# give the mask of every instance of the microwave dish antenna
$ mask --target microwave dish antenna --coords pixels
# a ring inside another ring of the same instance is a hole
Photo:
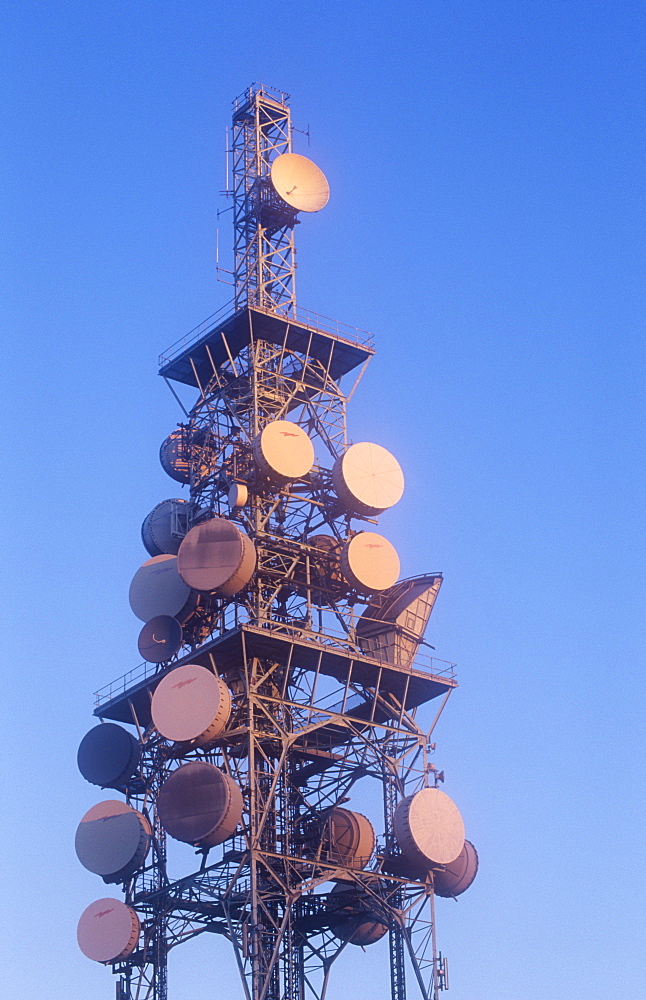
[[[296,210],[311,213],[318,212],[328,204],[330,193],[329,184],[323,172],[313,161],[302,155],[293,153],[283,153],[272,161],[270,175],[273,186],[277,193],[288,205]]]

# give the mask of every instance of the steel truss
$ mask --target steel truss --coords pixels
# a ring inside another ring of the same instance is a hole
[[[154,674],[100,703],[96,715],[137,724],[144,750],[140,772],[127,788],[128,800],[150,818],[154,845],[146,868],[124,884],[125,897],[143,918],[144,944],[138,952],[116,965],[119,1000],[167,1000],[166,961],[169,950],[202,933],[216,933],[230,941],[247,1000],[324,1000],[334,962],[351,941],[353,921],[367,920],[389,931],[392,1000],[409,997],[436,1000],[447,982],[436,950],[432,875],[407,872],[392,828],[398,799],[436,780],[429,760],[431,735],[455,682],[451,663],[414,659],[421,633],[407,659],[393,647],[368,648],[355,627],[366,598],[353,591],[340,572],[334,545],[345,543],[357,530],[332,487],[332,465],[347,445],[346,404],[374,351],[358,340],[337,335],[295,317],[293,214],[275,200],[268,181],[272,157],[291,149],[291,125],[287,97],[253,87],[234,106],[232,145],[236,297],[234,313],[161,367],[164,377],[193,386],[198,396],[184,423],[190,458],[190,501],[187,527],[213,515],[231,518],[254,540],[258,567],[248,586],[231,598],[203,597],[184,628],[185,648]],[[209,760],[230,775],[244,792],[244,818],[234,837],[203,854],[198,869],[178,880],[167,871],[164,834],[156,812],[157,793],[169,771],[188,760]],[[203,664],[223,678],[233,695],[233,711],[224,735],[207,750],[167,743],[155,730],[150,719],[150,694],[163,673],[187,662]],[[348,800],[358,782],[377,782],[383,795],[384,833],[367,868],[357,868],[334,851],[329,832],[331,809]],[[279,488],[264,477],[253,457],[253,442],[264,427],[275,419],[289,419],[304,429],[316,444],[320,462],[303,478]],[[416,709],[435,698],[439,706],[430,729],[419,726]],[[227,498],[232,483],[247,486],[248,503],[231,510]],[[350,371],[360,372],[349,394],[341,389],[341,381]],[[332,539],[332,548],[321,548],[314,538],[322,532]]]
[[[236,308],[246,303],[266,308],[288,315],[293,313],[296,305],[295,286],[295,255],[293,230],[297,220],[295,211],[276,195],[270,180],[271,163],[276,156],[292,151],[292,131],[288,95],[263,87],[252,87],[234,102],[231,155],[233,183],[234,281]]]
[[[150,724],[142,734],[145,752],[139,779],[130,787],[129,802],[149,816],[156,832],[152,863],[126,885],[126,900],[145,916],[145,948],[117,967],[123,1000],[162,1000],[166,997],[165,957],[172,948],[204,932],[217,933],[230,940],[242,976],[246,1000],[324,1000],[333,963],[348,944],[334,932],[347,918],[347,896],[340,903],[331,890],[333,883],[355,886],[357,903],[387,925],[397,958],[393,965],[393,998],[405,996],[406,962],[412,970],[418,986],[415,994],[425,999],[436,998],[440,989],[431,915],[432,879],[421,882],[396,874],[398,849],[391,832],[386,833],[369,868],[360,870],[343,863],[330,848],[325,826],[332,807],[348,800],[357,781],[372,780],[382,784],[386,816],[400,796],[428,782],[430,731],[423,731],[416,722],[416,710],[405,710],[389,689],[353,683],[350,668],[344,684],[292,663],[258,657],[249,653],[239,668],[221,673],[234,695],[234,712],[226,737],[211,749],[182,751],[162,739]],[[206,760],[218,765],[247,792],[243,829],[228,843],[203,854],[200,869],[176,882],[166,872],[163,832],[156,821],[154,804],[158,788],[179,758],[183,761]]]

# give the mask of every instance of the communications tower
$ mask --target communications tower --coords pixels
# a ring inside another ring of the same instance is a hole
[[[402,579],[396,549],[375,529],[379,515],[399,500],[404,478],[396,459],[378,444],[348,440],[345,408],[374,352],[370,336],[296,307],[294,229],[302,214],[323,209],[330,194],[324,174],[309,160],[293,152],[289,96],[254,84],[233,105],[231,152],[235,300],[160,357],[160,372],[180,402],[175,383],[190,387],[194,400],[159,451],[162,465],[174,481],[188,487],[187,496],[160,501],[142,524],[142,539],[150,557],[135,573],[130,589],[130,606],[143,623],[138,644],[144,662],[98,693],[94,714],[101,720],[83,739],[77,756],[82,775],[110,793],[82,818],[75,841],[79,861],[124,896],[105,896],[90,904],[79,921],[79,943],[85,954],[112,967],[119,1000],[166,1000],[168,951],[205,932],[229,940],[246,1000],[324,1000],[336,957],[347,947],[389,947],[391,1000],[436,1000],[448,986],[448,965],[436,947],[435,897],[457,896],[472,883],[478,864],[457,807],[439,786],[443,778],[433,763],[433,730],[456,683],[453,664],[428,655],[423,635],[443,580],[439,571]],[[167,836],[197,848],[194,868],[177,873],[167,859]],[[369,818],[351,807],[359,782],[375,786],[375,809]]]

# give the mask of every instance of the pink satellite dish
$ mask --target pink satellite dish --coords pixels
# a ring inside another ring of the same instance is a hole
[[[136,949],[139,941],[141,926],[138,915],[132,908],[121,901],[113,898],[102,898],[90,904],[84,911],[79,920],[77,930],[77,938],[80,949],[89,958],[100,963],[108,963],[122,960],[130,956]]]
[[[196,664],[186,664],[171,671],[163,677],[153,694],[151,708],[152,720],[157,730],[167,739],[177,742],[193,741],[199,746],[206,746],[222,732],[229,718],[231,710],[231,694],[225,683],[206,668]]]

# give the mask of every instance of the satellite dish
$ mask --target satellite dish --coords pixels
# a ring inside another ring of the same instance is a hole
[[[138,649],[140,654],[146,662],[159,663],[167,662],[181,648],[183,637],[182,627],[177,619],[169,615],[158,615],[146,623],[141,630],[138,640]]]
[[[309,159],[299,154],[285,153],[275,158],[271,165],[271,182],[278,195],[289,205],[297,211],[316,212],[324,208],[329,199],[329,185],[323,172]]]
[[[165,781],[159,793],[157,804],[159,818],[167,833],[174,839],[200,847],[212,847],[232,836],[241,820],[243,805],[242,793],[235,781],[209,762],[195,762],[179,766]]]
[[[82,740],[78,750],[77,761],[80,772],[86,780],[101,787],[122,788],[135,773],[140,762],[141,750],[139,742],[131,733],[115,723],[102,723],[90,730]]]
[[[138,811],[118,800],[106,800],[92,807],[83,817],[77,829],[75,840],[75,847],[78,859],[86,869],[101,876],[106,883],[121,881],[129,877],[143,864],[150,845],[152,831],[148,820]]]
[[[175,617],[181,622],[186,621],[196,606],[197,598],[191,591],[190,586],[186,584],[178,572],[178,556],[164,554],[154,557],[142,564],[133,578],[129,593],[130,606],[135,615],[145,623],[160,615]]]
[[[314,447],[308,435],[299,425],[287,420],[277,420],[267,424],[253,442],[253,452],[255,460],[266,476],[277,484],[282,485],[305,476],[310,472],[314,462]]]
[[[337,459],[332,469],[332,479],[337,495],[347,509],[359,515],[372,516],[382,513],[400,500],[404,489],[404,478],[400,465],[392,454],[379,445],[368,442],[360,442],[349,447],[344,454]]]
[[[186,531],[187,503],[181,499],[168,499],[157,504],[144,520],[141,531],[143,544],[151,556],[166,554],[176,555]]]
[[[256,569],[256,552],[252,541],[236,524],[224,518],[216,517],[195,526],[188,533],[182,542],[177,558],[179,573],[186,586],[202,593],[217,593],[224,596],[232,596],[247,584]]]
[[[175,481],[187,485],[190,481],[190,471],[192,452],[191,436],[188,427],[181,425],[162,442],[159,455],[161,464],[165,472]]]
[[[359,946],[366,946],[379,940],[388,932],[388,924],[383,915],[376,912],[374,898],[354,884],[339,882],[328,896],[330,908],[333,913],[337,914],[339,919],[331,923],[331,931],[340,939]]]
[[[456,860],[465,845],[464,824],[457,806],[449,796],[439,789],[429,787],[401,800],[396,809],[394,817],[394,828],[396,837],[403,852],[408,859],[420,865],[439,864],[448,864]]]
[[[341,567],[344,577],[354,589],[363,594],[369,594],[384,590],[394,585],[399,575],[400,563],[398,555],[393,545],[385,537],[373,532],[360,532],[345,543],[341,555]]]
[[[248,488],[246,484],[240,483],[233,483],[230,487],[228,493],[228,502],[231,509],[239,509],[245,506],[248,501]]]
[[[125,959],[133,953],[138,945],[141,928],[139,917],[132,908],[119,900],[111,898],[102,898],[90,904],[84,911],[79,920],[77,930],[77,939],[80,949],[86,957],[103,964]]]
[[[197,664],[187,664],[173,670],[162,678],[152,697],[151,711],[153,723],[160,734],[167,739],[177,742],[195,741],[198,746],[205,746],[220,734],[226,725],[231,711],[231,694],[226,684],[209,670]]]
[[[329,860],[347,867],[362,869],[368,864],[375,848],[375,834],[371,823],[364,815],[339,807],[334,807],[329,814],[327,824],[327,855]]]
[[[165,472],[177,482],[184,484],[190,484],[192,464],[194,474],[199,477],[213,469],[215,457],[207,436],[202,429],[180,424],[162,443],[159,454],[161,464]]]
[[[434,873],[434,891],[436,895],[449,898],[458,896],[469,888],[476,876],[479,864],[477,851],[471,842],[465,840],[463,849],[455,860]]]
[[[344,580],[340,564],[341,544],[335,536],[320,533],[310,536],[307,540],[307,544],[321,551],[319,556],[311,556],[310,563],[314,580],[319,587],[312,586],[312,596],[315,601],[325,602],[330,587],[337,588],[344,583]]]
[[[310,536],[307,540],[307,543],[312,546],[323,550],[325,554],[338,555],[341,548],[341,544],[335,536],[321,533]]]

